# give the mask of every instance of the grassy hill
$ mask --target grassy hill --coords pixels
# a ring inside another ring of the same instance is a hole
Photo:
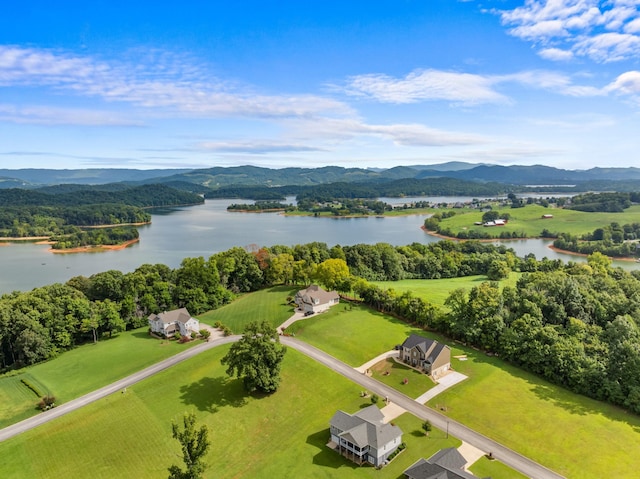
[[[473,224],[481,221],[483,213],[477,210],[465,209],[455,209],[456,215],[442,220],[440,224],[441,228],[450,230],[455,234],[465,230],[478,230],[484,233],[488,233],[497,238],[503,232],[524,232],[527,237],[538,237],[544,229],[557,233],[570,233],[574,235],[579,235],[591,232],[597,228],[616,222],[620,224],[632,223],[640,221],[640,205],[634,205],[620,213],[595,213],[556,208],[547,208],[537,205],[527,205],[526,207],[513,209],[509,208],[498,209],[502,213],[507,213],[511,216],[506,226],[494,227],[485,227]],[[553,214],[553,219],[542,219],[543,214]]]

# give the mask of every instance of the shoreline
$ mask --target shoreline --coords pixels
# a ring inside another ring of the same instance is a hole
[[[93,253],[109,251],[115,251],[124,249],[138,242],[139,242],[139,238],[115,245],[94,245],[78,247],[74,248],[62,249],[57,249],[49,248],[49,252],[56,254],[90,253]],[[42,244],[50,244],[52,243],[43,242]]]
[[[461,239],[459,238],[446,236],[433,231],[428,230],[422,225],[421,229],[430,235],[436,237],[447,240],[456,241],[472,241],[486,242],[503,241],[505,242],[513,240],[543,239],[546,239],[539,237],[517,238],[511,238],[507,239],[503,238],[483,239]],[[550,244],[546,247],[558,253],[576,256],[587,257],[590,255],[561,249]],[[604,255],[608,258],[614,261],[637,262],[637,258],[631,257],[614,257]],[[553,238],[545,238],[549,240]]]

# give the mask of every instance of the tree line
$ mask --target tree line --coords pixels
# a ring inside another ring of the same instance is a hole
[[[32,364],[52,357],[79,344],[147,324],[148,314],[185,306],[195,316],[230,302],[236,295],[278,284],[303,285],[315,282],[361,300],[372,307],[496,355],[575,392],[614,403],[640,414],[640,272],[612,268],[610,260],[597,252],[590,256],[587,263],[578,264],[546,259],[537,260],[532,254],[520,259],[510,249],[485,243],[441,241],[437,243],[394,246],[385,243],[330,247],[319,241],[302,245],[243,248],[235,247],[207,258],[184,258],[179,268],[146,264],[127,274],[112,270],[24,292],[14,292],[0,297],[0,363],[4,369]],[[466,291],[461,289],[451,292],[443,309],[409,292],[400,293],[374,285],[371,281],[413,278],[444,278],[481,274],[490,279]],[[513,271],[523,273],[516,286],[500,288],[497,282]]]
[[[598,253],[590,256],[587,264],[537,261],[530,257],[520,263],[521,270],[526,272],[518,281],[516,286],[500,288],[497,282],[485,282],[467,291],[458,289],[449,294],[444,310],[408,292],[398,294],[392,289],[385,290],[369,283],[360,283],[358,292],[364,302],[381,311],[388,312],[428,329],[438,331],[450,337],[489,352],[574,392],[621,406],[640,415],[640,272],[629,273],[619,268],[613,270],[609,259]]]
[[[607,256],[616,257],[631,257],[638,256],[640,252],[640,223],[627,224],[621,225],[617,222],[613,222],[604,227],[595,229],[593,232],[580,236],[574,235],[567,233],[560,233],[553,244],[557,248],[568,251],[584,254],[591,254],[595,252],[599,252]]]
[[[25,292],[14,292],[0,297],[0,365],[4,368],[33,364],[50,358],[87,341],[97,341],[103,336],[146,325],[148,314],[184,307],[196,315],[226,304],[239,294],[278,284],[307,284],[316,280],[332,288],[339,288],[346,292],[352,290],[356,274],[367,279],[386,279],[450,277],[468,274],[482,274],[487,271],[493,259],[502,258],[510,265],[515,261],[515,255],[502,248],[495,248],[490,245],[457,244],[444,242],[427,245],[416,244],[404,247],[394,247],[388,244],[327,247],[326,243],[315,242],[301,245],[246,249],[235,247],[208,257],[185,258],[178,268],[173,269],[161,264],[146,264],[129,273],[111,270],[88,276],[76,276],[64,284],[55,284]]]

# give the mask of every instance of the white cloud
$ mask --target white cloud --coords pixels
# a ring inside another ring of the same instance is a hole
[[[326,149],[300,144],[282,142],[278,142],[266,140],[250,141],[226,142],[219,141],[211,142],[203,142],[197,145],[198,149],[209,151],[236,153],[264,154],[273,153],[304,152],[321,151],[327,151]]]
[[[535,89],[547,90],[560,94],[572,96],[594,96],[603,94],[598,88],[573,84],[571,77],[554,72],[539,70],[526,71],[504,75],[484,75],[457,73],[434,70],[419,70],[399,79],[384,75],[364,75],[350,78],[345,90],[348,94],[370,98],[385,103],[412,103],[422,101],[448,101],[452,103],[468,106],[484,103],[507,103],[512,100],[496,90],[499,86],[510,83],[522,85]]]
[[[351,109],[343,103],[332,99],[314,95],[262,95],[204,75],[188,63],[172,59],[166,55],[155,55],[162,63],[125,63],[98,61],[88,57],[83,57],[47,50],[0,46],[0,86],[42,86],[74,92],[79,95],[97,97],[107,101],[125,102],[145,108],[178,112],[188,116],[293,117],[320,114],[352,114]]]
[[[322,138],[333,141],[346,141],[362,136],[371,136],[388,140],[399,146],[421,146],[428,147],[477,144],[485,143],[487,139],[478,135],[459,132],[454,132],[431,128],[420,124],[393,124],[389,125],[369,124],[357,119],[340,119],[319,118],[311,120],[302,120],[290,124],[292,136],[301,140],[318,139]]]
[[[634,35],[617,33],[605,33],[591,37],[587,37],[575,43],[573,48],[576,55],[589,57],[596,61],[603,63],[618,61],[631,57],[640,57],[640,37]]]
[[[511,10],[497,11],[503,24],[509,27],[508,32],[512,35],[532,42],[541,49],[540,57],[557,61],[559,51],[571,52],[576,56],[586,57],[601,63],[640,57],[640,39],[637,35],[640,31],[640,12],[638,8],[639,0],[526,0],[525,5]]]
[[[469,105],[482,103],[506,101],[506,98],[491,88],[491,80],[480,75],[444,71],[431,69],[427,70],[415,70],[403,78],[395,78],[381,74],[371,74],[352,77],[348,79],[348,84],[345,91],[350,95],[369,97],[385,103],[410,103],[427,100],[442,100]]]
[[[617,77],[616,80],[609,84],[605,89],[606,91],[621,94],[629,95],[633,96],[640,95],[640,71],[630,71],[622,74]]]
[[[63,108],[45,107],[39,106],[17,107],[12,105],[0,104],[0,121],[24,124],[57,125],[107,126],[143,126],[143,123],[113,112],[82,109]]]
[[[543,58],[548,60],[555,61],[568,61],[574,59],[574,54],[570,51],[557,48],[545,48],[538,51],[538,55]]]

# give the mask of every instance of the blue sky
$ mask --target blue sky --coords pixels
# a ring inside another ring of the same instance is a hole
[[[640,166],[640,0],[553,0],[231,1],[42,1],[14,2],[4,4],[0,22],[0,168],[195,168],[248,165],[271,167],[305,166],[386,167],[454,161],[501,164],[544,164],[573,170],[598,166]]]

